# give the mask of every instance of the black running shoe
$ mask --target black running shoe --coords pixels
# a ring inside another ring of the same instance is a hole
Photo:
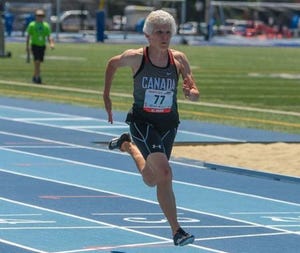
[[[129,133],[123,133],[119,138],[115,138],[110,141],[108,145],[108,147],[111,151],[112,150],[117,148],[120,149],[122,144],[124,143],[122,142],[128,141],[126,142],[131,142],[131,139]]]
[[[40,76],[39,76],[35,79],[37,80],[37,84],[42,84],[42,80]]]
[[[173,238],[175,247],[176,246],[182,246],[193,243],[195,238],[194,236],[187,233],[181,228],[179,228]]]
[[[32,82],[36,84],[42,84],[42,82],[41,77],[37,76],[39,77],[35,77],[35,75],[32,79]]]

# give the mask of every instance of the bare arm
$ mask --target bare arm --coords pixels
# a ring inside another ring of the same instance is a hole
[[[117,69],[121,67],[127,67],[125,66],[131,67],[133,73],[136,71],[139,66],[141,59],[142,55],[140,53],[141,50],[129,49],[122,53],[122,54],[114,56],[115,57],[110,58],[107,64],[105,74],[105,82],[103,94],[103,99],[108,116],[108,122],[113,123],[112,108],[112,103],[110,97],[110,92],[115,73],[116,73]]]
[[[27,34],[26,39],[26,50],[29,54],[30,50],[30,45],[29,44],[30,40],[30,36],[31,35]]]
[[[183,92],[186,98],[192,101],[197,101],[199,98],[199,91],[196,84],[187,58],[184,53],[176,51],[174,53],[173,51],[176,60],[178,68],[183,80],[183,84],[182,86]]]
[[[112,57],[108,62],[105,73],[105,84],[103,93],[103,97],[105,108],[107,112],[108,116],[108,122],[113,123],[112,110],[112,103],[110,97],[110,91],[112,83],[113,78],[116,71],[118,67],[121,56],[122,55],[117,55],[119,56]]]
[[[54,39],[50,36],[48,36],[48,42],[50,46],[51,49],[54,49]]]

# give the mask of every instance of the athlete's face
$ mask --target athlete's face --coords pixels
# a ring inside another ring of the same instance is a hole
[[[42,22],[44,18],[44,15],[36,15],[36,22]]]
[[[164,48],[168,48],[170,43],[171,37],[172,37],[171,26],[167,24],[163,24],[165,25],[155,25],[153,31],[151,35],[148,36],[150,44],[156,46]]]

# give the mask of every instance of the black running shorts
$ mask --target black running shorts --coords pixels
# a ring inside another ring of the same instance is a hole
[[[42,62],[44,61],[44,57],[46,48],[46,46],[40,46],[32,45],[31,48],[32,48],[32,52],[34,60],[34,61],[38,61]]]
[[[145,159],[147,158],[149,154],[157,152],[161,152],[166,154],[167,158],[169,159],[171,154],[173,145],[177,132],[177,128],[173,128],[168,130],[163,131],[159,131],[151,125],[143,122],[131,122],[129,125],[132,138],[134,142],[142,154]]]

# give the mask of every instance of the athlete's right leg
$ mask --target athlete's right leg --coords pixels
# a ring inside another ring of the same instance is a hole
[[[172,180],[172,173],[168,161],[168,155],[170,154],[172,145],[176,134],[176,129],[167,131],[163,136],[150,124],[143,122],[132,122],[130,125],[131,136],[135,144],[133,144],[128,133],[124,133],[118,138],[113,139],[109,144],[109,148],[112,149],[118,148],[122,151],[129,153],[135,162],[138,169],[142,176],[145,183],[149,186],[155,186],[163,182]],[[168,146],[167,151],[165,148],[165,144]]]
[[[130,154],[134,161],[137,167],[137,168],[141,174],[146,185],[152,187],[156,185],[156,179],[155,174],[152,169],[147,163],[139,149],[138,149],[136,145],[135,145],[131,142],[125,141],[121,146],[120,150],[129,154]]]
[[[136,162],[139,170],[143,177],[144,182],[149,186],[155,186],[158,184],[159,180],[163,180],[169,173],[167,163],[167,158],[165,158],[165,148],[162,139],[161,135],[158,130],[148,123],[139,121],[137,122],[132,122],[130,125],[130,129],[131,135],[135,145],[130,145],[128,150]],[[144,157],[143,162],[138,162],[143,160]],[[160,159],[162,157],[165,159]]]

